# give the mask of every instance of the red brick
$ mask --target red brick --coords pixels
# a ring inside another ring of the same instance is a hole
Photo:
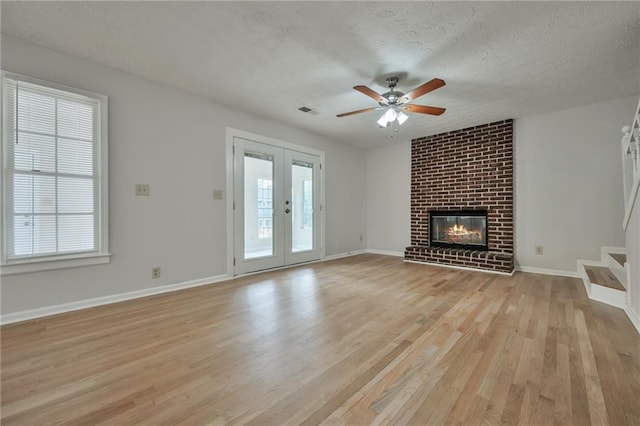
[[[409,260],[423,260],[510,272],[513,268],[513,119],[496,122],[412,140],[411,225],[411,247],[407,247],[405,258]],[[460,251],[428,247],[428,211],[434,209],[461,209],[465,208],[486,209],[488,213],[489,252]]]

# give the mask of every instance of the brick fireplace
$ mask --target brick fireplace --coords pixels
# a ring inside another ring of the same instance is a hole
[[[411,155],[411,245],[405,249],[405,260],[474,268],[509,273],[513,271],[513,119],[496,122],[412,140]],[[485,217],[484,228],[480,230],[482,223],[478,217]]]

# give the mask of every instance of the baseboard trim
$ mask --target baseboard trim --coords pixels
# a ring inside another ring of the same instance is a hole
[[[462,270],[476,272],[480,272],[500,275],[511,276],[515,273],[515,270],[510,273],[505,272],[495,271],[484,269],[464,267],[463,266],[451,265],[437,263],[417,261],[404,259],[404,262],[418,264],[447,268],[452,269]]]
[[[6,314],[0,315],[0,324],[4,325],[69,312],[100,306],[111,304],[134,299],[196,287],[206,285],[217,283],[229,280],[233,278],[225,274],[193,280],[135,291],[105,296],[67,303]]]
[[[361,250],[357,250],[326,256],[321,260],[325,261],[329,261],[347,257],[363,254],[367,253],[367,251],[363,249]]]
[[[0,315],[0,324],[5,325],[40,318],[124,301],[196,287],[218,283],[230,280],[235,277],[224,274],[179,283],[145,289],[89,299],[46,307]],[[509,273],[433,263],[404,260],[405,262],[463,270],[496,274],[501,275],[512,275],[517,271],[577,278],[582,278],[577,272],[530,267],[517,267],[513,272]],[[363,249],[327,256],[321,261],[328,261],[368,253],[401,257],[405,254],[398,252],[368,249]],[[640,315],[626,303],[623,309],[636,329],[640,334]]]
[[[640,314],[633,309],[629,304],[625,304],[624,308],[623,308],[628,317],[640,335]]]
[[[0,324],[5,325],[40,318],[110,304],[165,293],[172,292],[184,289],[222,282],[233,279],[235,277],[224,274],[215,276],[209,277],[135,291],[105,296],[56,305],[0,315]],[[325,257],[322,261],[328,261],[366,253],[366,250],[357,250],[352,252],[341,253]],[[259,271],[255,273],[268,272],[266,271]],[[291,267],[301,265],[291,265]]]
[[[566,277],[575,278],[581,278],[577,271],[571,271],[559,270],[543,268],[522,266],[517,266],[515,271],[541,274],[545,275],[549,275]]]
[[[404,257],[404,252],[400,252],[384,250],[371,249],[367,249],[365,253],[376,254],[385,255],[399,257]]]

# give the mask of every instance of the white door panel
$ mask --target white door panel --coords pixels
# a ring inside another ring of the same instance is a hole
[[[234,275],[319,259],[321,255],[320,222],[320,157],[239,138],[234,139]]]
[[[241,139],[235,139],[234,150],[234,196],[235,208],[234,234],[235,246],[235,273],[238,274],[281,266],[284,261],[284,226],[279,218],[283,215],[282,208],[284,194],[282,189],[284,182],[282,174],[277,172],[283,168],[282,149]]]
[[[289,197],[285,197],[285,264],[292,264],[319,259],[320,255],[319,244],[319,204],[320,161],[319,157],[286,149],[285,154],[285,188]]]

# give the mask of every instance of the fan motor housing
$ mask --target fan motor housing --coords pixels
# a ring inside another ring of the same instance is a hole
[[[392,90],[381,95],[388,100],[388,104],[392,105],[397,103],[398,100],[403,96],[404,96],[404,93],[399,91]],[[387,105],[381,102],[379,103],[382,107],[383,106]]]

